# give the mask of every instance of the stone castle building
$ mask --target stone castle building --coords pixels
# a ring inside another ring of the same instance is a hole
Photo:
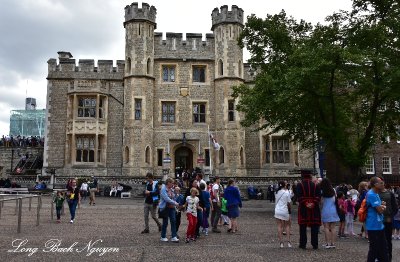
[[[76,176],[86,175],[111,176],[115,175],[142,176],[148,171],[159,174],[168,169],[172,172],[200,167],[207,173],[224,176],[285,176],[302,167],[313,167],[312,153],[300,151],[299,146],[278,134],[270,135],[263,131],[255,132],[239,125],[243,116],[236,111],[237,100],[232,97],[232,87],[245,83],[251,84],[253,73],[249,66],[243,62],[243,51],[237,44],[237,39],[244,25],[244,11],[233,4],[230,11],[227,6],[213,9],[211,16],[211,34],[206,34],[204,40],[199,33],[187,33],[185,39],[181,33],[166,33],[166,40],[156,29],[156,8],[145,3],[139,8],[137,2],[125,7],[125,59],[116,61],[115,68],[112,60],[99,60],[96,67],[94,60],[79,59],[78,66],[70,52],[59,52],[58,62],[54,57],[48,61],[47,113],[44,159],[44,169],[57,169],[57,174]],[[221,146],[217,152],[209,141],[209,130]]]

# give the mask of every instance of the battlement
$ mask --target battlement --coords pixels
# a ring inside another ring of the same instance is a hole
[[[129,22],[130,21],[141,21],[145,20],[150,22],[156,25],[156,15],[157,11],[155,7],[150,5],[146,3],[142,3],[142,8],[138,8],[138,3],[134,1],[131,5],[127,5],[125,8],[125,23]]]
[[[53,58],[49,59],[47,63],[48,63],[48,73],[55,72],[87,72],[110,73],[119,73],[124,72],[125,60],[117,60],[116,62],[117,66],[115,68],[113,65],[113,60],[98,60],[98,66],[95,66],[95,60],[91,59],[78,59],[78,65],[76,65],[76,60],[72,58],[72,54],[68,52],[62,51],[58,52],[59,56],[59,61],[57,64],[57,59]]]
[[[216,26],[220,24],[229,23],[238,23],[242,25],[243,25],[243,16],[244,12],[243,9],[242,9],[235,5],[232,5],[231,11],[228,11],[228,5],[224,5],[220,7],[220,11],[217,7],[212,12],[211,17],[212,15],[212,26],[211,30],[213,31],[215,27]]]
[[[214,34],[206,34],[205,40],[203,40],[203,33],[186,33],[186,35],[179,33],[167,32],[165,40],[163,38],[163,34],[159,32],[154,32],[155,59],[214,59]]]

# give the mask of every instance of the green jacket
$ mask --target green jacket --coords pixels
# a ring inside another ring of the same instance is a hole
[[[227,207],[227,201],[226,199],[222,197],[221,200],[221,211],[224,212],[228,212]]]
[[[63,196],[56,196],[55,201],[54,199],[54,203],[56,203],[56,207],[62,207],[65,199]]]

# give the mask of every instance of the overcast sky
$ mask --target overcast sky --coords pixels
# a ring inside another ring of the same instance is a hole
[[[75,59],[104,59],[119,60],[124,58],[124,6],[129,5],[134,1],[122,0],[0,0],[0,135],[9,133],[9,122],[10,110],[17,109],[24,109],[25,96],[37,98],[37,108],[46,108],[47,62],[49,58],[57,58],[57,51],[70,51]],[[243,9],[246,17],[252,13],[264,18],[267,14],[274,14],[283,9],[297,19],[304,19],[312,23],[323,22],[326,16],[340,9],[349,10],[351,6],[351,0],[259,0],[255,1],[245,0],[203,0],[199,1],[187,0],[154,0],[145,2],[157,8],[157,32],[196,33],[210,33],[211,23],[211,13],[214,8],[224,5],[236,5]]]

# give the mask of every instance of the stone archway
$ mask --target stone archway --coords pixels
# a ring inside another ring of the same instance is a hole
[[[176,149],[174,154],[175,158],[175,174],[177,173],[181,174],[183,170],[188,169],[193,169],[193,152],[189,147],[185,146],[181,146]]]

